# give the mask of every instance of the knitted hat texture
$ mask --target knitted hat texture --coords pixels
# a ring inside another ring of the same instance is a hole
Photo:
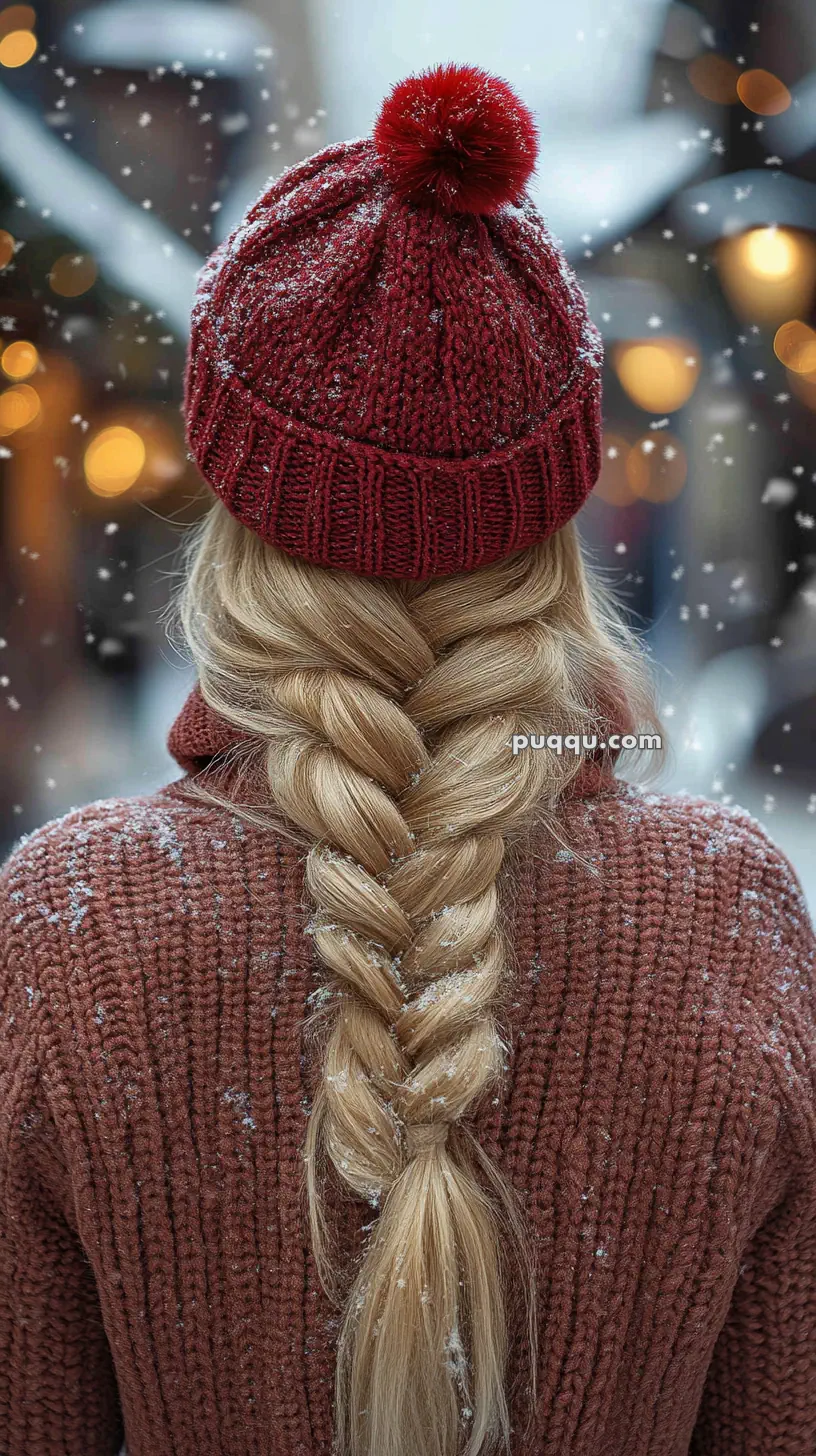
[[[184,407],[189,447],[201,473],[230,511],[262,539],[316,564],[371,576],[425,578],[474,569],[548,537],[577,512],[595,483],[600,467],[602,343],[572,269],[523,188],[534,166],[537,136],[532,116],[506,83],[474,67],[448,65],[403,80],[385,101],[372,136],[330,146],[286,171],[260,195],[235,231],[216,248],[199,272],[184,379]]]

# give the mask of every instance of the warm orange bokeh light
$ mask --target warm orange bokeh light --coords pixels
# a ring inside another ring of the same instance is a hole
[[[731,61],[724,57],[711,53],[707,53],[697,57],[691,61],[687,69],[689,80],[696,91],[706,99],[721,104],[734,104],[738,98],[737,83],[739,75],[738,67]]]
[[[85,476],[90,489],[99,496],[110,497],[123,494],[133,486],[141,473],[146,457],[144,441],[137,433],[126,426],[114,425],[100,431],[90,442],[85,452],[84,461]]]
[[[61,255],[54,263],[48,276],[49,283],[53,291],[62,297],[76,297],[88,291],[96,280],[97,270],[94,259],[88,254],[75,253]]]
[[[173,410],[164,408],[148,409],[124,405],[94,421],[92,437],[85,452],[84,462],[86,483],[93,494],[102,498],[127,495],[129,501],[148,501],[163,495],[185,476],[187,464],[184,440]]]
[[[8,345],[0,355],[0,366],[8,377],[15,380],[24,380],[36,370],[39,360],[38,350],[31,342],[19,340]]]
[[[36,36],[29,30],[15,30],[7,34],[0,39],[0,66],[7,68],[16,68],[25,64],[33,57],[37,50],[37,43]]]
[[[739,98],[748,109],[758,115],[776,115],[788,109],[791,104],[791,93],[780,79],[764,69],[752,69],[742,73],[737,82],[737,90]]]
[[[618,345],[613,351],[614,366],[620,382],[632,400],[641,408],[650,412],[670,413],[684,405],[694,391],[700,372],[699,353],[690,341],[673,338],[662,338],[654,340],[642,340]]]
[[[0,436],[6,436],[33,423],[40,412],[40,399],[35,389],[27,384],[18,384],[0,393]]]
[[[774,226],[754,228],[742,235],[743,247],[743,262],[748,271],[758,278],[772,280],[788,278],[796,272],[800,252],[796,238],[785,230]]]
[[[816,331],[801,320],[792,320],[780,326],[774,338],[774,352],[787,369],[801,375],[806,375],[816,370]]]
[[[6,7],[0,11],[0,37],[16,31],[29,31],[34,29],[36,21],[36,15],[32,6],[21,4],[14,4]]]
[[[674,499],[683,488],[687,475],[687,460],[682,445],[675,437],[661,432],[658,436],[652,433],[643,437],[629,450],[626,460],[626,472],[628,481],[634,495],[653,503],[664,504]]]
[[[621,508],[631,503],[635,498],[626,474],[626,461],[630,448],[630,442],[622,436],[612,433],[604,433],[601,454],[602,462],[600,474],[593,493],[609,504]]]
[[[0,229],[0,269],[4,269],[14,256],[15,244],[14,238],[6,230]]]
[[[808,311],[816,285],[816,246],[811,236],[803,231],[773,226],[750,229],[719,241],[715,254],[718,271],[725,291],[735,312],[742,317],[759,323],[776,324]]]

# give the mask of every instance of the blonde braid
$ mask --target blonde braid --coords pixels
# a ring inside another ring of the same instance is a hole
[[[472,1124],[483,1099],[499,1085],[507,1053],[497,1020],[507,976],[496,881],[510,840],[541,815],[553,822],[557,799],[580,763],[545,752],[509,753],[514,732],[587,732],[605,723],[598,702],[616,696],[654,722],[645,679],[631,647],[615,643],[600,592],[592,602],[571,527],[541,547],[465,577],[426,583],[375,582],[315,568],[263,545],[216,504],[197,538],[180,608],[205,697],[215,710],[263,742],[271,798],[280,811],[311,838],[305,883],[317,910],[311,927],[317,954],[330,975],[331,996],[310,1022],[327,1026],[321,1076],[309,1119],[304,1157],[312,1242],[322,1282],[339,1299],[320,1190],[326,1158],[349,1188],[381,1210],[344,1309],[337,1350],[336,1433],[339,1456],[477,1456],[509,1442],[510,1418],[505,1389],[508,1343],[506,1250],[516,1260],[526,1304],[531,1407],[535,1400],[536,1314],[534,1263],[517,1197],[480,1145]]]

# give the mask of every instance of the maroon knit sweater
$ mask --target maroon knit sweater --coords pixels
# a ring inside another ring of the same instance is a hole
[[[316,1072],[302,1034],[307,998],[321,980],[307,933],[302,851],[222,809],[190,801],[182,779],[149,796],[95,802],[39,829],[18,844],[0,875],[0,1452],[4,1456],[114,1456],[126,1436],[129,1456],[329,1456],[336,1315],[316,1279],[300,1187],[300,1151]],[[502,882],[516,964],[505,1020],[510,1047],[506,1085],[479,1120],[482,1142],[523,1196],[540,1258],[540,1392],[533,1435],[522,1440],[523,1404],[515,1405],[515,1456],[810,1456],[816,1451],[816,1047],[813,931],[791,865],[749,814],[697,798],[644,792],[589,768],[562,807],[565,832],[588,866],[541,834],[509,858]],[[231,734],[194,695],[172,730],[169,746],[184,769],[201,769]],[[373,1211],[338,1187],[329,1201],[345,1258],[361,1250]]]

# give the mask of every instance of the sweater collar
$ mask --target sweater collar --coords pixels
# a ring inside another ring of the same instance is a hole
[[[190,693],[171,727],[167,740],[168,751],[186,774],[195,774],[207,767],[211,760],[237,744],[246,741],[246,735],[222,718],[205,701],[197,683]],[[615,784],[614,765],[620,750],[597,751],[583,760],[580,771],[571,782],[563,797],[588,797],[601,792]]]
[[[170,729],[167,740],[168,751],[185,773],[194,774],[205,768],[211,759],[243,740],[245,735],[215,712],[204,700],[197,683],[190,692]]]

